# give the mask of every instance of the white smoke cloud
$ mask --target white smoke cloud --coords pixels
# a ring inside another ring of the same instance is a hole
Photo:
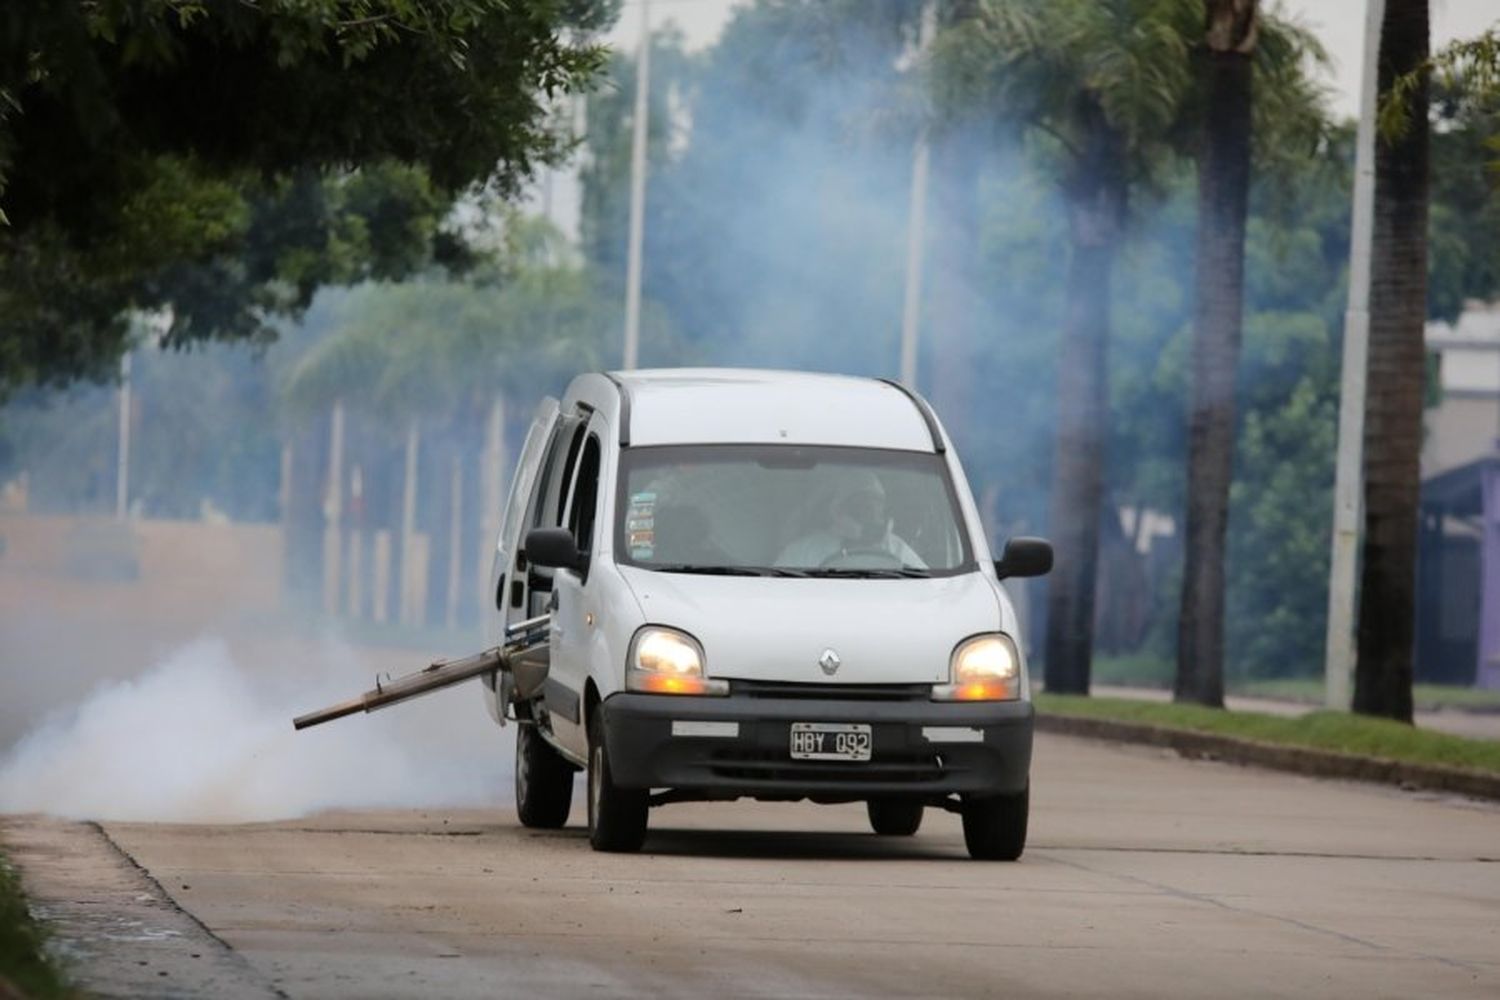
[[[366,716],[358,716],[295,733],[291,717],[367,690],[373,675],[346,645],[325,641],[308,663],[266,665],[237,663],[224,640],[201,639],[183,647],[135,679],[102,683],[79,705],[50,714],[0,760],[0,812],[44,812],[65,817],[138,821],[223,822],[286,819],[329,808],[460,806],[495,806],[510,802],[514,731],[497,729],[482,710],[477,681]],[[423,665],[414,653],[412,670]]]

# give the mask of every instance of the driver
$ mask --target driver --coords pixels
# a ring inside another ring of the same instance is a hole
[[[841,556],[877,553],[888,555],[902,567],[925,569],[925,564],[906,542],[892,532],[892,520],[887,516],[885,490],[878,476],[868,470],[852,470],[837,486],[829,506],[830,527],[809,534],[790,543],[777,557],[775,565],[800,568],[820,568],[828,564],[837,565]]]

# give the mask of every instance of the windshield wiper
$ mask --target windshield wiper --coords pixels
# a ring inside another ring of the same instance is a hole
[[[641,568],[661,572],[704,575],[777,577],[782,578],[813,578],[818,577],[860,579],[874,578],[879,579],[930,578],[933,574],[928,570],[913,567],[893,568],[837,568],[803,569],[783,567],[764,567],[705,565],[681,563],[640,563]]]
[[[747,576],[766,576],[768,571],[752,567],[687,564],[683,563],[671,564],[648,563],[640,566],[654,571],[706,575]]]
[[[931,571],[912,567],[894,568],[838,568],[834,567],[806,571],[806,576],[841,578],[864,579],[872,578],[877,579],[927,578],[932,576]]]

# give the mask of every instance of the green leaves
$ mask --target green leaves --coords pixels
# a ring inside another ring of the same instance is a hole
[[[601,365],[604,334],[619,328],[619,306],[613,297],[603,298],[582,269],[566,266],[523,269],[514,280],[498,287],[449,282],[417,282],[400,285],[367,285],[355,290],[342,306],[334,332],[300,359],[282,386],[287,400],[298,409],[320,410],[341,397],[353,408],[379,414],[448,419],[501,387],[524,396],[534,386]]]
[[[1415,70],[1398,77],[1390,89],[1380,95],[1378,121],[1381,134],[1389,140],[1400,139],[1410,126],[1410,106],[1413,98],[1429,79],[1435,79],[1443,89],[1492,106],[1500,101],[1500,26],[1496,26],[1475,38],[1454,41]]]
[[[55,225],[8,234],[0,256],[0,350],[8,350],[15,362],[6,364],[4,390],[27,382],[109,377],[124,342],[123,310],[169,303],[171,320],[162,342],[180,348],[211,338],[265,343],[275,338],[277,318],[302,310],[320,287],[407,276],[433,269],[440,246],[461,263],[471,264],[482,256],[459,234],[443,230],[450,204],[420,168],[387,162],[325,179],[310,173],[264,185],[245,175],[227,179],[208,171],[193,157],[161,157],[119,205],[117,221],[108,233],[81,248]]]
[[[944,118],[960,117],[980,109],[1021,129],[1041,133],[1075,158],[1082,155],[1090,105],[1101,108],[1106,124],[1123,138],[1132,179],[1155,182],[1172,156],[1192,154],[1197,132],[1190,127],[1200,112],[1193,71],[1194,57],[1204,44],[1203,0],[980,0],[977,18],[950,27],[936,41],[928,68],[937,113]],[[1257,153],[1261,160],[1309,159],[1324,137],[1326,115],[1319,89],[1308,74],[1308,65],[1327,61],[1315,38],[1297,23],[1262,13],[1254,51]]]
[[[430,265],[436,243],[455,249],[438,225],[457,195],[480,184],[507,196],[535,169],[567,148],[549,118],[548,94],[582,89],[602,62],[599,48],[563,36],[567,25],[600,27],[618,8],[618,0],[207,0],[8,0],[0,26],[0,275],[0,342],[25,364],[5,368],[0,394],[22,380],[62,380],[99,373],[123,345],[118,315],[131,308],[170,307],[177,318],[168,341],[179,344],[211,336],[268,339],[270,314],[303,306],[321,283],[400,277]]]
[[[1487,101],[1470,92],[1450,90],[1441,80],[1435,81],[1431,98],[1439,122],[1430,135],[1432,193],[1428,231],[1429,249],[1429,315],[1451,321],[1457,318],[1467,299],[1490,299],[1500,295],[1500,95]]]
[[[964,105],[982,104],[1019,125],[1045,129],[1073,148],[1079,147],[1085,124],[1079,115],[1089,100],[1103,109],[1108,124],[1122,134],[1131,150],[1143,152],[1162,140],[1176,119],[1191,81],[1190,51],[1201,31],[1201,5],[1193,0],[1100,0],[1092,2],[1039,2],[1035,0],[982,0],[976,21],[951,27],[934,47],[931,70],[939,107],[951,114]]]

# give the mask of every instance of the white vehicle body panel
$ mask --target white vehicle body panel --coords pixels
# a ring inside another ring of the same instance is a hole
[[[977,572],[930,579],[787,579],[767,577],[709,577],[655,572],[623,566],[621,572],[636,594],[648,621],[680,628],[696,637],[705,649],[705,673],[716,678],[833,684],[944,683],[948,680],[950,654],[958,642],[973,634],[1003,630],[1004,616],[994,585]],[[833,674],[825,673],[817,661],[826,649],[832,649],[843,662]]]
[[[624,689],[627,652],[636,630],[649,623],[686,630],[703,644],[708,677],[829,684],[944,683],[954,646],[975,633],[1003,631],[1020,639],[1016,614],[996,574],[977,508],[958,460],[935,416],[931,425],[915,399],[898,387],[870,379],[802,373],[719,369],[685,369],[581,375],[571,383],[558,411],[545,401],[532,432],[545,438],[552,420],[560,420],[560,438],[580,427],[596,436],[601,447],[597,503],[587,579],[566,568],[552,572],[552,663],[548,682],[567,688],[548,697],[552,743],[579,762],[587,753],[584,705],[590,680],[600,700]],[[622,425],[631,448],[679,444],[760,444],[825,445],[933,452],[935,432],[944,443],[944,456],[976,566],[971,572],[925,579],[859,579],[708,576],[665,572],[615,564],[613,549]],[[505,623],[537,611],[533,600],[512,608],[501,592],[528,528],[512,493],[498,543],[486,632],[497,636]],[[513,490],[533,494],[545,463],[529,439]],[[825,648],[835,650],[843,663],[835,675],[824,674],[817,661]],[[498,719],[505,715],[500,693],[489,689],[490,711]],[[1021,698],[1031,697],[1022,642]],[[568,712],[568,698],[577,698],[576,717]],[[628,399],[628,413],[622,415],[622,391]]]
[[[932,451],[932,439],[919,410],[900,388],[870,379],[804,373],[717,369],[681,369],[616,373],[631,392],[631,446],[696,443],[765,443],[810,444]]]

